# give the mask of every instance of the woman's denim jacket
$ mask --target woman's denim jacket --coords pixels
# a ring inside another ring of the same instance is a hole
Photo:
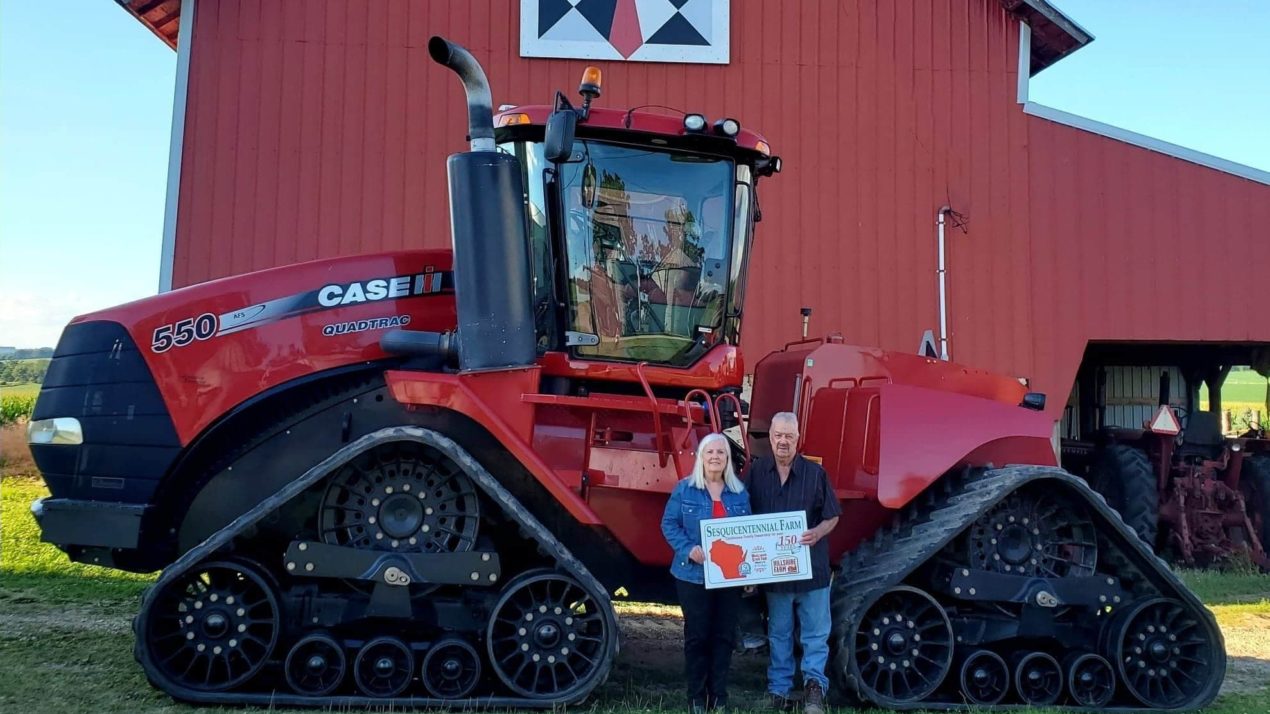
[[[704,584],[704,566],[689,560],[689,554],[694,546],[702,545],[700,537],[700,521],[712,518],[713,502],[707,490],[693,487],[689,479],[680,480],[672,492],[664,513],[661,525],[662,532],[674,552],[674,558],[671,565],[671,574],[677,579],[696,584]],[[720,498],[729,516],[751,515],[749,492],[734,493],[725,488]]]

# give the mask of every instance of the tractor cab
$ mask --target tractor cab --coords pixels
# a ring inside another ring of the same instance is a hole
[[[779,171],[780,161],[761,137],[728,117],[711,123],[701,114],[666,115],[637,110],[591,108],[591,101],[600,94],[600,70],[587,68],[580,91],[585,101],[576,108],[558,93],[555,106],[506,107],[494,117],[498,150],[515,156],[522,170],[530,256],[532,301],[538,353],[564,353],[569,359],[645,363],[675,368],[690,367],[720,344],[736,345],[739,337],[747,260],[757,214],[756,179]]]

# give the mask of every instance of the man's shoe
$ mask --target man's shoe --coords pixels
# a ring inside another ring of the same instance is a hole
[[[793,711],[796,707],[796,701],[786,696],[773,693],[769,693],[769,705],[771,709],[781,712],[788,712]]]
[[[818,682],[810,681],[805,684],[804,689],[805,700],[804,703],[804,714],[824,714],[824,693],[821,686]]]

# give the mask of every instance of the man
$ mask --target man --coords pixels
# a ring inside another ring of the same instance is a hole
[[[802,649],[801,667],[804,681],[804,714],[823,714],[828,681],[825,673],[831,624],[830,609],[830,568],[827,537],[838,521],[842,510],[823,468],[796,453],[799,436],[797,417],[791,412],[781,412],[772,417],[769,434],[773,457],[756,459],[748,470],[746,479],[754,514],[800,511],[806,512],[808,530],[801,534],[799,542],[810,547],[812,579],[765,585],[768,610],[768,637],[770,652],[768,688],[774,707],[790,709],[794,670],[794,615],[797,611]]]

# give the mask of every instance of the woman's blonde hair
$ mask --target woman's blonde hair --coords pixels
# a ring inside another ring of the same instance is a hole
[[[732,462],[732,452],[730,443],[726,437],[719,433],[711,433],[702,439],[696,451],[696,458],[692,471],[688,477],[692,486],[704,490],[706,486],[704,471],[704,461],[703,456],[705,449],[710,445],[720,441],[724,447],[727,458],[724,469],[724,482],[727,489],[734,493],[740,493],[744,491],[744,487],[735,472]]]

